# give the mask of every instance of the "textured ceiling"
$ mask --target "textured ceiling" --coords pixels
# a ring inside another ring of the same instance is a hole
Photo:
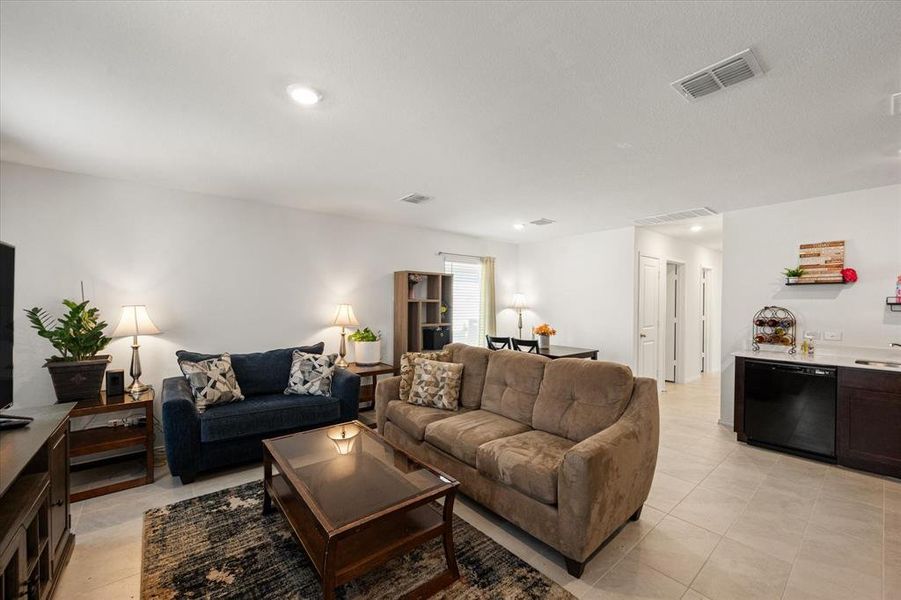
[[[901,182],[901,117],[888,116],[889,96],[901,90],[901,8],[900,2],[804,2],[431,3],[107,2],[83,3],[3,2],[0,6],[0,156],[3,160],[335,213],[413,224],[515,241],[629,225],[637,217],[704,205],[721,211]],[[669,82],[751,46],[767,72],[764,76],[688,104]],[[310,111],[289,102],[283,89],[292,82],[307,82],[324,92],[325,102]],[[511,224],[543,217],[559,221],[554,225],[515,232]],[[396,200],[413,191],[436,197],[433,202],[415,207]]]

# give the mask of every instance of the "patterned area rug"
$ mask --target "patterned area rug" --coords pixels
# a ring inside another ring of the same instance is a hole
[[[145,514],[143,539],[142,598],[171,600],[184,598],[273,599],[313,599],[322,597],[319,581],[303,550],[294,538],[283,516],[276,510],[270,515],[262,515],[262,482],[254,482],[149,511]],[[454,538],[461,579],[435,597],[454,600],[513,599],[572,599],[571,594],[461,519],[454,517]],[[441,572],[446,567],[441,542],[437,539],[341,587],[336,595],[341,599],[394,598]]]

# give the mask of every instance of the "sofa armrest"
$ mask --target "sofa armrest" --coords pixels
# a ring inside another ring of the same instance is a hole
[[[331,393],[332,397],[338,398],[340,403],[340,418],[342,422],[350,421],[358,418],[359,407],[360,377],[354,373],[342,368],[337,368],[334,373],[331,385]]]
[[[401,378],[398,376],[385,378],[378,381],[375,392],[375,407],[378,433],[383,433],[386,420],[386,412],[388,403],[392,401],[399,400],[399,391]]]
[[[630,402],[620,419],[608,428],[578,443],[566,453],[558,474],[558,512],[560,531],[560,541],[564,555],[578,561],[585,561],[593,551],[642,506],[648,496],[656,465],[659,437],[659,414],[656,381],[640,377],[636,382]]]
[[[185,377],[174,377],[163,380],[161,406],[165,447],[169,469],[173,476],[184,475],[190,479],[199,470],[200,450],[200,417],[195,405],[190,387]]]

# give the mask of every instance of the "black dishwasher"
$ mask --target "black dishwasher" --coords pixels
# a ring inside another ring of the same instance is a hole
[[[836,369],[832,367],[799,365],[784,363],[748,360],[745,364],[745,405],[744,428],[749,443],[787,451],[817,459],[835,462],[836,399],[837,391]]]

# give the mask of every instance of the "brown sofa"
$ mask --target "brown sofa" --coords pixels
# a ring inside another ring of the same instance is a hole
[[[376,388],[376,412],[379,432],[392,444],[418,459],[450,474],[461,483],[461,491],[552,547],[565,556],[568,572],[579,578],[587,561],[628,519],[636,520],[648,495],[656,464],[659,430],[658,399],[654,380],[634,377],[626,365],[576,359],[551,360],[535,354],[503,350],[495,351],[459,344],[450,344],[453,362],[465,364],[458,412],[413,405],[399,400],[399,377],[381,380]]]

